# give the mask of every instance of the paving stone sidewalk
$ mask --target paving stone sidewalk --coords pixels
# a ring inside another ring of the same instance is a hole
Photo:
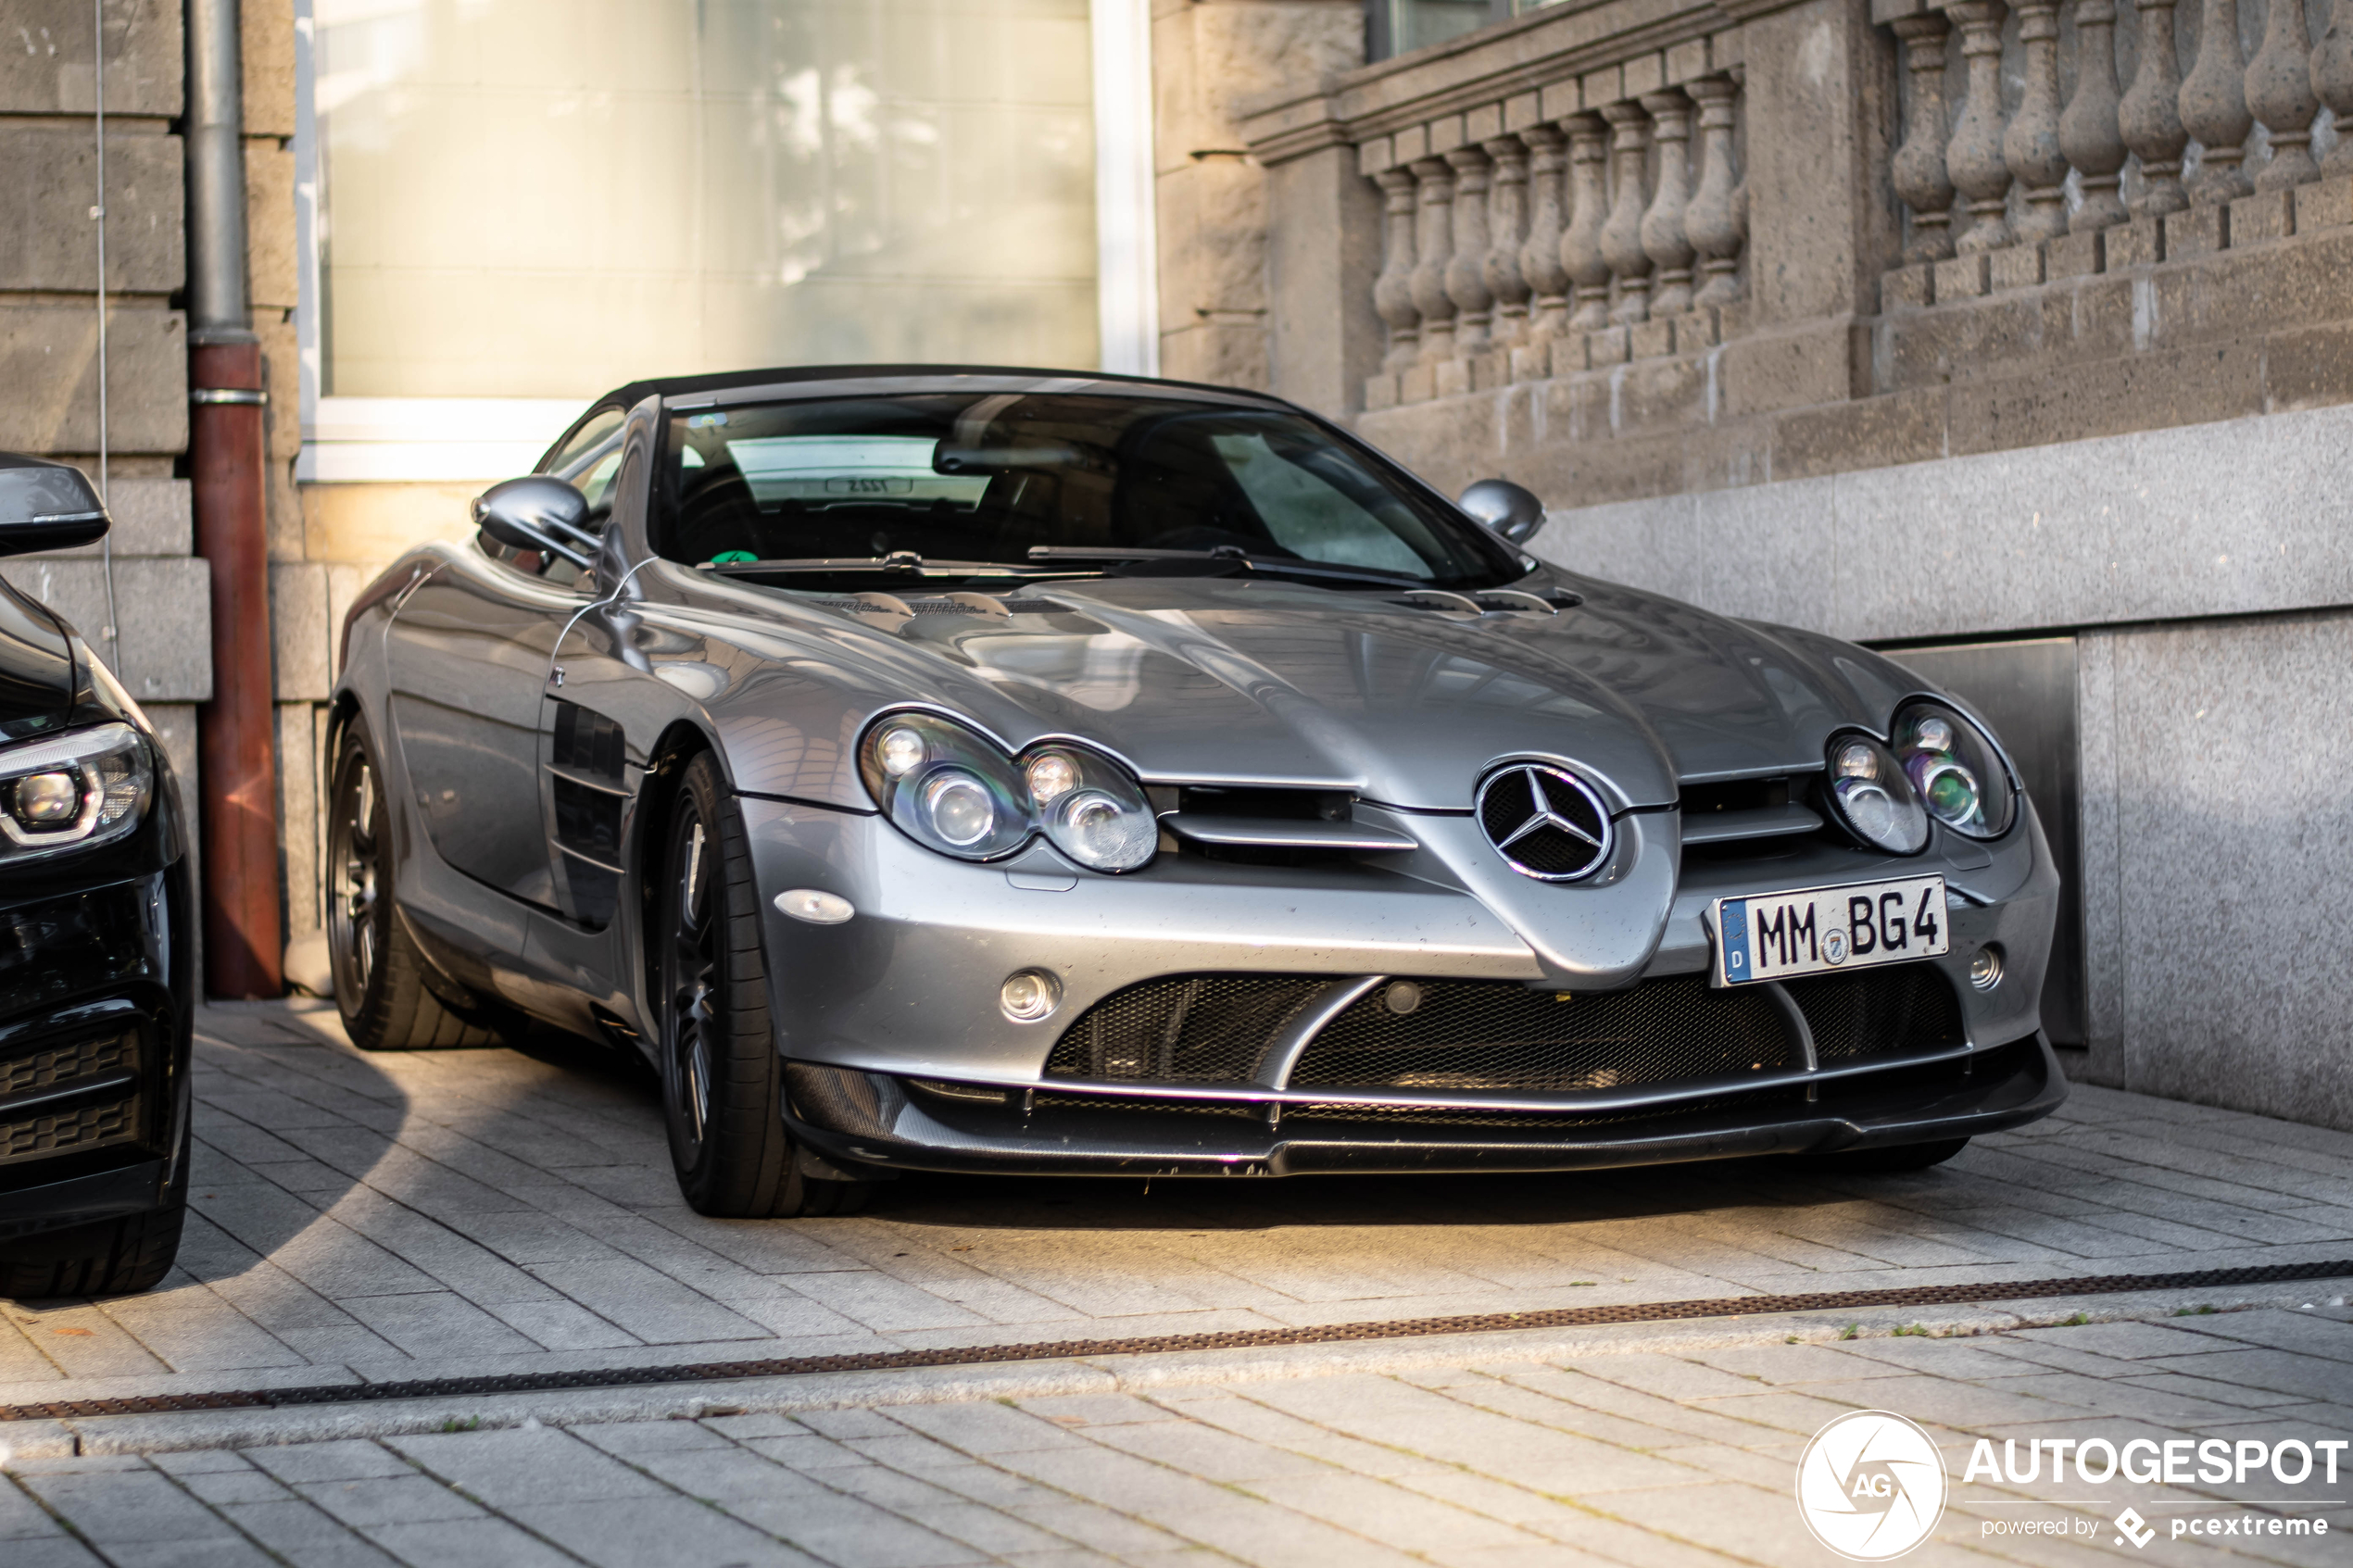
[[[2353,1314],[2317,1303],[2315,1312],[2265,1310],[1937,1339],[1894,1336],[1367,1375],[1313,1376],[1101,1395],[509,1429],[132,1456],[17,1461],[0,1479],[0,1560],[13,1568],[213,1568],[590,1564],[620,1568],[827,1563],[841,1568],[912,1568],[986,1562],[1057,1568],[1244,1563],[1277,1568],[1571,1568],[1833,1563],[1803,1528],[1792,1490],[1806,1436],[1844,1411],[1893,1410],[1923,1424],[1944,1451],[1953,1497],[1933,1538],[1904,1562],[1922,1566],[2232,1559],[2307,1566],[2346,1561],[2353,1473],[2286,1486],[2258,1473],[2245,1486],[2057,1485],[1961,1480],[1975,1439],[2279,1439],[2353,1436]],[[2173,1538],[2173,1522],[2328,1521],[2331,1536]],[[2127,1545],[2112,1522],[2129,1505],[2158,1532],[2145,1549]],[[2068,1538],[2007,1533],[2057,1524]]]
[[[679,1201],[650,1080],[590,1047],[527,1041],[527,1048],[369,1056],[342,1041],[332,1008],[208,1009],[198,1026],[194,1210],[179,1269],[155,1292],[107,1302],[7,1303],[0,1312],[0,1403],[145,1392],[1153,1335],[1724,1296],[2189,1269],[2353,1257],[2353,1135],[2141,1097],[2080,1087],[2058,1117],[1978,1143],[1949,1166],[1916,1175],[1831,1180],[1746,1162],[1561,1175],[1171,1183],[912,1178],[887,1185],[864,1216],[732,1223],[698,1217]]]

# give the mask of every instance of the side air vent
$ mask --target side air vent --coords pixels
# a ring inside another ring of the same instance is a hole
[[[1552,616],[1583,602],[1581,596],[1558,588],[1541,593],[1514,589],[1491,589],[1469,594],[1434,588],[1411,590],[1395,602],[1460,619],[1475,619],[1493,615]]]

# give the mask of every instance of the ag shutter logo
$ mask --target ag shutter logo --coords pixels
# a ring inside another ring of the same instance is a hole
[[[1802,1517],[1814,1537],[1830,1550],[1856,1562],[1882,1562],[1906,1554],[1926,1539],[1938,1522],[1946,1500],[1948,1482],[1944,1461],[1933,1440],[1918,1424],[1890,1411],[1863,1411],[1838,1417],[1817,1432],[1799,1461],[1795,1492]]]

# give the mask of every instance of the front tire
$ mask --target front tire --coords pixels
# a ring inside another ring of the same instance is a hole
[[[761,908],[740,819],[715,760],[706,752],[688,762],[682,773],[670,817],[656,918],[650,929],[658,1003],[661,1010],[660,1064],[670,1147],[682,1193],[697,1212],[724,1218],[847,1213],[863,1202],[869,1184],[823,1180],[802,1175],[781,1113],[782,1062],[774,1041],[761,935]]]
[[[177,1174],[170,1197],[157,1208],[123,1218],[34,1235],[0,1249],[0,1298],[25,1300],[74,1297],[106,1297],[142,1293],[161,1282],[173,1265],[183,1230],[187,1205],[191,1131],[183,1126],[173,1168]]]
[[[333,994],[347,1035],[354,1045],[368,1050],[476,1047],[498,1044],[497,1034],[447,1008],[426,985],[427,961],[395,908],[390,807],[381,789],[382,773],[363,723],[355,716],[343,731],[330,798],[327,928]]]

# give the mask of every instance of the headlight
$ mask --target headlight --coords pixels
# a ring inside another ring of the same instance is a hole
[[[1138,784],[1117,765],[1074,747],[1056,746],[1035,753],[1025,771],[1032,798],[1050,840],[1063,852],[1090,869],[1114,872],[1137,870],[1153,859],[1158,840],[1157,820]]]
[[[114,841],[129,834],[144,817],[154,794],[154,764],[146,743],[130,724],[113,722],[0,750],[0,864]]]
[[[1843,824],[1866,844],[1890,853],[1909,855],[1926,847],[1929,821],[1911,781],[1888,747],[1869,736],[1850,732],[1833,736],[1828,749],[1828,794]]]
[[[870,792],[897,825],[927,847],[962,859],[990,861],[1013,853],[1041,830],[1063,853],[1089,869],[1112,872],[1138,870],[1151,861],[1158,843],[1158,822],[1139,784],[1120,765],[1081,747],[1053,742],[1032,747],[1017,760],[964,724],[925,713],[887,714],[870,729],[860,749],[862,771]]]
[[[1035,829],[1020,771],[994,743],[962,725],[926,713],[889,714],[870,730],[861,750],[862,771],[870,792],[897,826],[928,847],[963,859],[988,860],[1012,853],[1026,842]]]
[[[2007,770],[1985,734],[1956,710],[1933,702],[1918,702],[1899,711],[1894,728],[1894,751],[1931,816],[1967,835],[1986,840],[2007,833],[2015,816],[2014,794]]]

